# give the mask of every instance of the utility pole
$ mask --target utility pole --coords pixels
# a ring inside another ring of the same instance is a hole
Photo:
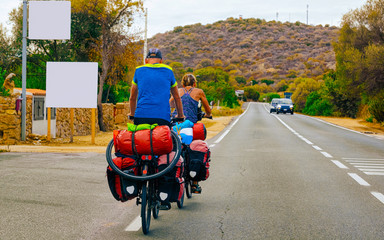
[[[23,0],[23,19],[22,50],[22,93],[21,124],[21,140],[24,141],[26,140],[26,100],[27,102],[26,94],[26,90],[27,68],[27,56],[26,52],[27,44],[27,8],[28,0]]]
[[[308,20],[309,16],[308,18],[309,12],[309,4],[307,4],[307,19],[306,23],[308,26],[309,22]]]
[[[145,31],[144,44],[144,51],[143,55],[144,53],[143,57],[144,55],[143,60],[145,65],[145,61],[147,52],[147,22],[148,12],[148,8],[146,8],[145,11],[145,28],[144,33]]]

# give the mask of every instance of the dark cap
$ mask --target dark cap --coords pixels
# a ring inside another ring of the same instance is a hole
[[[150,49],[149,50],[147,56],[147,58],[157,58],[162,59],[162,55],[160,50],[156,48],[152,48]]]

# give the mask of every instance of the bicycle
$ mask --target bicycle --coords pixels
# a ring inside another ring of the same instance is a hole
[[[184,175],[183,175],[185,183],[185,192],[188,199],[192,198],[192,189],[193,181],[189,173],[190,172],[189,169],[190,160],[189,151],[188,152],[189,145],[182,143],[182,147],[181,156],[183,157],[185,165],[184,166]],[[213,119],[212,116],[208,117],[205,116],[205,113],[200,110],[198,120],[199,121],[203,120],[201,119],[204,118]]]
[[[171,135],[175,153],[174,157],[167,167],[161,171],[158,171],[157,166],[157,157],[153,155],[139,155],[138,161],[139,175],[131,175],[120,170],[114,163],[112,159],[112,151],[114,147],[114,140],[112,139],[109,143],[106,150],[106,158],[110,167],[119,175],[130,180],[140,182],[141,186],[136,202],[137,205],[141,204],[141,216],[142,230],[144,234],[148,234],[150,226],[151,216],[152,214],[154,219],[157,219],[159,215],[160,203],[160,199],[157,184],[157,180],[164,175],[173,169],[177,163],[181,155],[181,141],[177,133],[171,130]]]

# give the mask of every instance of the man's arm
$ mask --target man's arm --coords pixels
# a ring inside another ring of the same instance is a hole
[[[171,93],[173,98],[176,105],[176,109],[178,114],[177,117],[180,118],[185,118],[184,114],[183,113],[183,109],[181,99],[178,91],[178,87],[176,86],[175,86],[171,88]]]
[[[130,110],[129,116],[134,116],[136,108],[138,93],[138,89],[136,84],[132,83],[130,96],[129,100]]]

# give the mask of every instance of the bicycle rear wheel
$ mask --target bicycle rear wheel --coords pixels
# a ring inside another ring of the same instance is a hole
[[[147,180],[145,183],[144,181],[142,186],[141,201],[141,214],[142,226],[142,230],[144,234],[147,234],[149,231],[151,216],[151,196],[149,193],[149,185]]]
[[[191,184],[191,180],[186,180],[185,183],[185,192],[187,196],[188,199],[192,197],[192,192],[191,188],[192,188]]]
[[[155,180],[152,180],[150,186],[151,186],[150,190],[150,194],[152,201],[151,200],[152,206],[152,214],[154,219],[157,219],[159,215],[160,201],[157,199],[156,194]]]
[[[184,191],[180,200],[178,202],[177,200],[177,205],[179,209],[183,208],[184,199],[185,191]]]

